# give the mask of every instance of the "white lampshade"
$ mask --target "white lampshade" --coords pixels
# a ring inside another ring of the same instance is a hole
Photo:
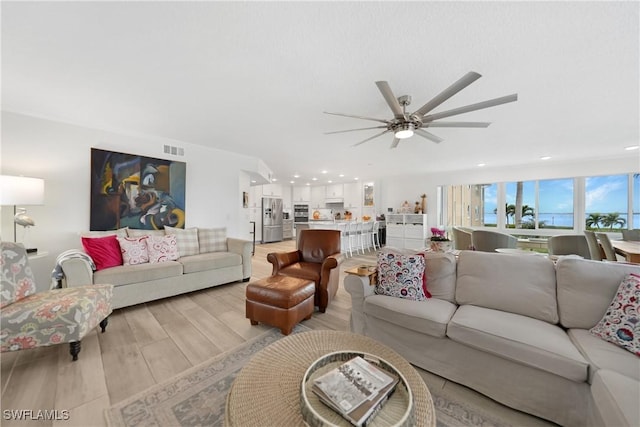
[[[29,205],[40,205],[44,204],[44,180],[40,178],[17,176],[0,175],[0,205],[16,205],[20,206]]]

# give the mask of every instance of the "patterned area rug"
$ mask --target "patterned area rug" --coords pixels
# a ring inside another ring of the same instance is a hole
[[[244,365],[256,352],[283,337],[278,329],[274,328],[259,336],[223,354],[192,368],[165,382],[152,387],[107,409],[105,415],[108,426],[115,427],[220,426],[224,425],[224,415],[227,392],[236,376]],[[452,401],[450,397],[438,395],[432,392],[438,427],[469,426],[505,426],[506,424],[483,413],[481,409],[458,402]],[[299,324],[292,333],[308,331],[311,329]]]

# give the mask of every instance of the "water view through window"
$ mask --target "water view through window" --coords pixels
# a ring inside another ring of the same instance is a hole
[[[618,231],[624,228],[640,228],[640,173],[576,178],[537,180],[516,182],[451,186],[447,187],[447,223],[451,225],[497,227],[499,217],[503,217],[505,228],[536,229],[563,229],[568,230],[584,228],[605,231]],[[584,219],[575,223],[576,211],[584,213]],[[585,193],[575,194],[577,184],[581,189],[584,184]],[[497,200],[503,200],[500,207]],[[576,202],[580,208],[576,209]]]

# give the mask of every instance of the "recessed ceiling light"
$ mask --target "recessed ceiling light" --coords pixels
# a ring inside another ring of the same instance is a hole
[[[625,150],[630,151],[639,149],[640,147],[639,145],[633,145],[635,146],[631,146],[625,147]]]
[[[344,177],[344,174],[340,174],[339,177],[342,177],[340,178]]]
[[[357,177],[353,178],[357,181],[359,178]]]
[[[313,177],[312,180],[315,181],[318,179],[315,177]]]
[[[310,186],[310,183],[308,182],[305,184],[308,186]]]
[[[293,176],[294,178],[298,178],[301,176],[298,174],[294,174]]]
[[[294,184],[296,182],[292,180],[291,179],[290,184]]]
[[[326,181],[329,183],[330,183],[334,182],[331,180]]]
[[[326,174],[329,172],[326,170],[322,170],[321,172],[322,174]]]
[[[256,180],[251,180],[251,183],[256,183]]]
[[[277,178],[272,178],[272,182],[276,182],[277,180]]]
[[[540,159],[543,160],[547,160],[551,159],[551,156],[541,156]]]
[[[484,163],[480,163],[476,165],[479,167],[483,167],[487,165]]]

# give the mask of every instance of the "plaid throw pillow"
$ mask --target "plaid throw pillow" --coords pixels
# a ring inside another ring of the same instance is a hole
[[[175,235],[176,237],[177,244],[180,257],[199,254],[198,232],[197,228],[182,229],[166,226],[164,227],[166,235]]]
[[[212,228],[208,229],[202,228],[198,228],[198,237],[200,253],[227,251],[226,228]]]

